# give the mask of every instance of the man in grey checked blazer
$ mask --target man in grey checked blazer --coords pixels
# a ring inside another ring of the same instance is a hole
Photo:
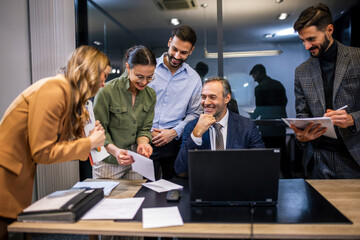
[[[298,32],[306,50],[309,50],[311,57],[297,68],[295,72],[295,86],[296,110],[298,118],[311,117],[330,117],[335,127],[337,139],[322,136],[326,130],[309,124],[303,131],[292,126],[298,140],[302,145],[311,149],[312,157],[305,163],[310,172],[310,177],[315,178],[360,178],[360,49],[344,46],[332,38],[333,29],[331,12],[327,6],[320,4],[303,11],[294,25],[294,29]],[[344,110],[335,110],[344,106]]]

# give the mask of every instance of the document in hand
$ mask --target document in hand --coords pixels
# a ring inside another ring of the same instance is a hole
[[[90,131],[94,129],[95,127],[95,118],[93,110],[92,102],[89,100],[88,100],[85,106],[89,114],[89,122],[85,125],[84,129],[85,135],[86,137],[90,135]],[[91,164],[100,162],[101,161],[107,157],[109,156],[109,154],[106,150],[105,147],[101,147],[100,149],[95,149],[97,150],[92,149],[90,152],[92,163]]]
[[[134,152],[128,150],[128,154],[132,156],[133,157],[135,162],[132,165],[132,170],[140,174],[146,178],[152,181],[155,181],[155,177],[153,161],[152,160]]]
[[[337,139],[337,138],[334,127],[332,123],[331,118],[327,117],[318,117],[316,118],[282,118],[282,119],[288,126],[293,125],[300,129],[305,129],[308,124],[310,123],[314,123],[314,126],[320,123],[322,128],[326,127],[328,129],[327,130],[324,135],[325,136],[332,138]]]
[[[57,191],[37,201],[25,209],[22,213],[18,215],[18,221],[29,222],[75,222],[79,219],[90,209],[95,205],[102,199],[104,198],[103,189],[73,189],[67,190]]]

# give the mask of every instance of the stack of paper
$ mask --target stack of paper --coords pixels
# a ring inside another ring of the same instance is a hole
[[[105,196],[109,196],[111,192],[119,183],[120,182],[112,181],[99,181],[97,182],[91,181],[87,182],[78,182],[72,187],[73,189],[80,188],[89,188],[93,189],[94,188],[103,188],[104,194]]]

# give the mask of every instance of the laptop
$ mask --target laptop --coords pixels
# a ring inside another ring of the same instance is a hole
[[[192,205],[276,205],[278,197],[278,188],[280,168],[280,149],[260,149],[219,150],[215,151],[209,150],[190,150],[188,153],[189,177],[190,199]]]

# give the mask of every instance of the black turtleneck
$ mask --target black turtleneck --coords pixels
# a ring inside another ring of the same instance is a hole
[[[332,102],[333,94],[334,77],[335,73],[337,56],[338,49],[338,45],[336,41],[334,41],[327,51],[322,54],[319,59],[324,89],[326,105],[326,109],[333,109],[333,100]],[[318,147],[330,150],[331,151],[335,151],[348,152],[337,127],[335,127],[335,131],[337,136],[337,139],[328,138],[328,137],[321,136],[320,141],[318,144]]]
[[[325,52],[319,57],[321,71],[322,73],[322,77],[324,89],[326,106],[326,109],[333,109],[333,104],[332,100],[333,96],[334,74],[335,76],[336,63],[338,47],[338,46],[335,40],[326,52],[325,50]]]

